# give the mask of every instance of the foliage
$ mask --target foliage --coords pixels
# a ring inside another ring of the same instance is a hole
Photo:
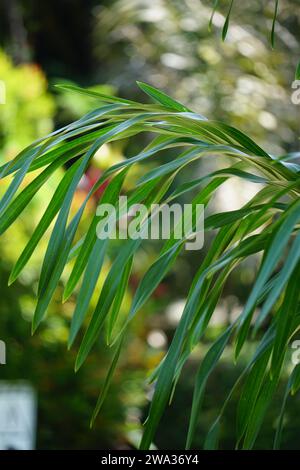
[[[74,374],[72,366],[75,358],[75,351],[67,351],[65,345],[70,305],[61,305],[58,300],[54,303],[47,320],[36,335],[30,336],[30,321],[34,303],[34,290],[23,282],[16,282],[11,290],[6,288],[8,276],[1,251],[0,291],[1,297],[1,312],[0,321],[1,337],[7,342],[8,362],[7,366],[1,368],[1,382],[5,380],[16,383],[28,380],[38,393],[38,420],[36,449],[91,449],[124,447],[128,445],[133,425],[131,416],[136,408],[144,403],[144,398],[140,390],[145,367],[143,354],[131,359],[127,349],[126,360],[122,362],[107,399],[106,406],[91,432],[87,432],[90,417],[101,385],[105,381],[106,368],[110,362],[109,353],[100,343],[89,359],[87,366],[78,374]],[[136,432],[140,429],[135,425]]]
[[[297,150],[298,126],[298,106],[291,106],[291,86],[299,56],[298,45],[300,38],[300,15],[297,8],[297,1],[281,0],[276,29],[276,43],[273,51],[269,39],[274,3],[255,0],[248,2],[234,2],[226,41],[221,42],[221,33],[226,17],[228,2],[220,2],[210,32],[208,26],[212,10],[212,0],[157,0],[150,2],[143,0],[115,0],[98,9],[95,14],[94,41],[95,64],[99,68],[95,81],[113,83],[122,95],[141,100],[141,93],[130,84],[137,80],[149,82],[154,86],[168,91],[177,99],[185,103],[194,110],[212,119],[224,120],[248,132],[267,151],[278,155],[282,152]]]
[[[131,410],[143,404],[144,398],[138,389],[142,377],[152,365],[158,363],[154,353],[149,351],[138,338],[145,333],[136,330],[135,339],[139,353],[133,356],[127,347],[126,361],[122,361],[119,378],[122,386],[115,382],[107,402],[108,407],[89,435],[86,431],[100,385],[105,380],[105,372],[111,358],[101,343],[90,357],[89,365],[82,374],[73,375],[72,367],[75,352],[68,352],[65,347],[68,334],[68,324],[73,305],[72,301],[63,305],[60,301],[62,286],[58,288],[46,322],[37,335],[30,336],[30,324],[35,306],[35,291],[44,252],[47,246],[47,237],[43,237],[32,256],[30,265],[11,289],[7,289],[8,274],[20,251],[42,216],[48,201],[64,173],[66,167],[62,166],[43,184],[43,190],[38,192],[29,205],[15,221],[13,234],[8,231],[0,238],[0,279],[1,291],[0,320],[1,339],[7,343],[8,365],[1,368],[1,380],[17,381],[22,380],[30,381],[38,392],[38,415],[37,448],[96,448],[128,445],[132,426],[130,422]],[[94,99],[81,95],[70,103],[70,93],[61,93],[59,101],[48,90],[48,83],[41,69],[34,64],[13,65],[8,56],[0,52],[0,75],[6,86],[6,104],[1,104],[0,127],[1,140],[0,145],[1,164],[14,157],[25,146],[54,128],[54,111],[58,110],[60,121],[74,119],[91,109]],[[122,148],[104,146],[94,159],[84,181],[77,190],[74,196],[72,211],[80,206],[92,182],[92,178],[104,168],[123,159]],[[26,188],[38,174],[32,171],[26,177],[19,188]],[[95,203],[89,205],[83,218],[82,235],[84,232],[85,220],[90,218]],[[110,267],[110,252],[105,260],[102,278]],[[128,289],[122,309],[129,305],[131,293]],[[98,287],[90,304],[90,310],[94,307],[98,291]],[[5,192],[5,182],[1,181],[0,195]],[[98,90],[112,92],[111,88],[97,87]],[[102,356],[102,365],[99,366],[98,356]],[[60,400],[53,400],[54,395],[60,396]],[[140,431],[137,424],[134,431]],[[59,426],[63,419],[64,427]]]
[[[33,140],[44,135],[52,130],[53,120],[52,120],[55,109],[54,101],[47,91],[47,82],[43,73],[37,65],[33,64],[23,64],[14,66],[11,60],[5,53],[0,50],[0,76],[5,84],[5,105],[1,105],[0,124],[0,143],[1,151],[0,156],[1,160],[10,159],[25,146],[30,144]]]
[[[102,266],[107,243],[95,236],[97,217],[92,215],[90,226],[85,236],[78,240],[76,234],[89,199],[109,177],[110,181],[99,202],[116,203],[125,178],[131,167],[153,157],[168,148],[185,151],[175,154],[174,159],[145,173],[130,194],[129,206],[142,201],[148,206],[153,202],[172,201],[182,194],[193,193],[192,204],[202,203],[208,206],[217,189],[227,180],[234,176],[258,185],[257,194],[239,210],[210,215],[205,222],[205,230],[216,232],[204,261],[200,265],[190,289],[185,307],[167,354],[152,374],[151,380],[156,382],[155,389],[140,448],[148,448],[153,441],[157,427],[186,361],[207,330],[223,288],[233,270],[250,256],[260,254],[260,267],[251,292],[242,313],[217,338],[201,362],[195,379],[193,400],[186,446],[192,446],[207,380],[229,343],[233,343],[237,361],[250,334],[256,336],[259,342],[254,354],[232,389],[209,433],[204,447],[216,447],[216,437],[224,410],[237,387],[243,386],[237,413],[237,446],[252,448],[279,381],[289,342],[299,328],[300,211],[299,194],[299,166],[284,159],[274,159],[244,133],[224,123],[206,119],[153,87],[140,82],[139,87],[159,104],[148,105],[69,86],[64,88],[96,97],[98,107],[79,120],[29,146],[10,162],[1,167],[1,176],[15,175],[1,202],[0,230],[1,234],[13,223],[51,174],[67,161],[76,158],[61,180],[44,214],[18,260],[10,276],[10,284],[20,275],[46,230],[57,215],[47,248],[39,280],[38,297],[32,327],[34,332],[44,318],[65,266],[72,260],[72,271],[65,287],[64,300],[70,296],[84,275],[72,320],[69,346],[73,342],[81,327]],[[126,317],[119,318],[119,308],[130,276],[133,258],[138,257],[141,240],[127,240],[121,244],[103,285],[96,305],[80,345],[75,365],[76,371],[82,366],[106,325],[108,346],[114,347],[115,355],[96,408],[97,414],[105,397],[132,320],[170,269],[184,246],[186,239],[177,240],[171,236],[140,282]],[[137,135],[142,132],[152,133],[154,139],[137,154],[107,169],[96,182],[69,223],[69,214],[76,188],[93,155],[103,144]],[[186,165],[203,156],[222,159],[223,168],[175,187],[171,186],[176,174]],[[26,173],[42,169],[31,183],[14,197]],[[298,385],[299,365],[291,376],[289,387],[294,393]],[[255,315],[257,306],[261,306],[259,314]],[[264,333],[260,327],[264,322],[266,326]]]

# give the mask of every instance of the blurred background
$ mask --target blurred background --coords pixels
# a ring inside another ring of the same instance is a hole
[[[299,107],[291,103],[292,84],[299,59],[300,19],[300,0],[281,0],[275,38],[275,48],[271,49],[270,40],[274,2],[262,0],[235,2],[226,43],[221,42],[221,33],[229,3],[224,0],[214,17],[211,32],[208,27],[213,2],[208,0],[44,0],[3,0],[0,4],[0,80],[5,83],[5,104],[0,104],[0,159],[2,165],[35,139],[81,116],[96,105],[93,100],[80,95],[57,92],[53,85],[61,82],[95,87],[106,92],[133,99],[148,100],[135,85],[136,80],[144,81],[164,90],[197,112],[217,120],[223,120],[245,131],[271,154],[278,155],[299,150]],[[16,384],[25,382],[33,387],[37,398],[37,414],[35,448],[40,449],[123,449],[134,447],[139,440],[151,392],[145,381],[166,350],[180,317],[191,280],[205,254],[208,243],[200,253],[184,253],[136,319],[124,350],[104,407],[93,429],[89,430],[89,421],[112,357],[101,338],[83,368],[75,375],[74,362],[78,345],[67,352],[66,341],[76,296],[61,305],[62,285],[57,292],[46,320],[33,338],[30,331],[39,271],[47,243],[45,236],[23,274],[9,289],[6,284],[10,271],[40,218],[47,203],[62,174],[62,168],[36,196],[30,209],[0,239],[0,338],[7,344],[7,364],[0,366],[0,383]],[[234,272],[226,287],[204,342],[195,351],[184,370],[173,402],[161,422],[154,444],[161,449],[182,448],[186,434],[196,367],[217,332],[240,312],[255,275],[256,260],[252,259]],[[195,444],[201,446],[206,433],[243,365],[234,367],[230,346],[209,383]],[[136,139],[103,146],[96,155],[77,191],[74,206],[78,206],[95,180],[106,167],[133,154],[144,143]],[[213,206],[220,211],[238,208],[257,192],[257,185],[233,180],[217,193]],[[300,399],[296,397],[287,406],[283,448],[300,449]],[[271,447],[285,383],[284,377],[274,403],[269,412],[256,446],[261,449]],[[156,247],[149,244],[141,249],[122,309],[126,312],[139,279],[154,258]],[[222,430],[221,447],[234,448],[236,396],[227,411]],[[182,174],[182,178],[218,167],[220,161],[205,160]],[[95,205],[91,204],[86,215],[86,228]],[[254,345],[247,345],[244,360],[251,354]],[[111,252],[105,261],[104,277],[109,268]],[[1,182],[1,193],[6,182]]]

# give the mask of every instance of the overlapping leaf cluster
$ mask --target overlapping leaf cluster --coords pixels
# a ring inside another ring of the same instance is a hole
[[[232,389],[207,437],[205,448],[216,448],[223,411],[238,386],[242,390],[237,412],[237,446],[245,448],[253,447],[267,408],[277,387],[288,346],[300,326],[299,293],[300,255],[300,168],[286,156],[279,159],[270,156],[244,133],[224,123],[207,120],[153,87],[139,82],[140,88],[154,100],[155,104],[143,104],[72,87],[66,87],[74,91],[94,96],[99,107],[74,123],[32,144],[11,161],[1,167],[1,177],[14,176],[0,203],[0,233],[4,232],[27,206],[36,193],[57,169],[71,159],[75,162],[67,169],[35,230],[16,263],[10,277],[11,283],[20,275],[49,226],[55,220],[41,270],[37,304],[33,320],[33,332],[46,315],[47,309],[66,265],[72,259],[74,264],[64,292],[64,300],[71,296],[82,277],[70,330],[69,347],[73,343],[84,321],[102,266],[109,241],[96,237],[97,215],[93,218],[85,236],[75,243],[76,235],[85,208],[90,198],[109,177],[110,181],[100,201],[117,205],[124,179],[132,166],[153,158],[166,149],[177,149],[176,158],[157,166],[144,175],[129,197],[129,206],[140,202],[150,208],[152,203],[169,202],[190,191],[194,194],[191,203],[208,205],[216,190],[233,176],[260,185],[257,194],[239,210],[210,215],[205,221],[205,230],[217,232],[191,286],[183,313],[166,356],[152,374],[155,389],[141,443],[142,450],[150,447],[163,412],[174,392],[183,366],[205,333],[229,275],[244,259],[252,255],[261,254],[261,264],[253,287],[242,313],[213,344],[199,366],[196,378],[186,447],[191,448],[198,421],[201,417],[201,404],[207,381],[228,343],[234,344],[236,360],[249,336],[260,332],[262,323],[269,325],[260,336],[255,354]],[[126,319],[120,324],[119,311],[131,273],[133,259],[137,254],[142,239],[125,239],[102,286],[97,304],[86,329],[79,349],[75,369],[81,367],[105,326],[108,345],[114,349],[112,364],[92,418],[93,422],[103,403],[131,322],[169,270],[184,246],[186,238],[178,239],[171,237],[164,245],[156,260],[143,277],[136,291]],[[76,189],[94,154],[103,144],[137,135],[143,132],[150,133],[154,138],[141,152],[113,166],[104,172],[89,192],[73,218],[69,221],[70,210]],[[229,156],[230,166],[176,186],[170,186],[178,172],[188,164],[204,156],[220,156]],[[290,377],[275,442],[279,446],[285,404],[289,392],[295,393],[300,385],[300,370],[298,365]],[[26,174],[39,169],[39,174],[24,188],[19,190]],[[141,226],[146,230],[150,220],[150,213]],[[117,216],[122,217],[125,212],[121,206]],[[259,316],[253,315],[259,305]]]

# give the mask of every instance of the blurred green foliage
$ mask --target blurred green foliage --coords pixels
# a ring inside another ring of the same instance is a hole
[[[117,0],[101,6],[95,10],[94,52],[96,63],[100,62],[97,80],[114,84],[123,96],[132,96],[137,90],[132,86],[136,80],[144,81],[166,91],[195,111],[213,119],[223,120],[246,131],[268,151],[278,154],[297,148],[298,126],[298,108],[290,105],[291,85],[299,59],[300,13],[298,0],[281,0],[276,29],[276,48],[272,50],[270,42],[271,23],[274,10],[274,3],[255,0],[248,2],[234,2],[228,34],[225,43],[220,39],[229,2],[220,2],[219,7],[213,18],[212,31],[208,29],[212,2],[208,0],[155,0],[151,2],[144,0]]]
[[[38,222],[48,201],[53,188],[57,186],[63,171],[49,179],[42,192],[38,193],[28,208],[17,221],[14,230],[6,232],[0,240],[0,288],[1,292],[0,313],[0,324],[1,338],[7,343],[7,366],[1,368],[1,379],[15,381],[26,380],[31,382],[38,392],[38,421],[37,444],[38,448],[84,448],[127,447],[132,429],[138,431],[139,427],[138,423],[130,424],[130,410],[140,406],[143,399],[138,387],[141,382],[141,371],[148,365],[144,346],[140,343],[140,353],[127,357],[110,392],[105,409],[93,430],[88,432],[90,418],[103,382],[110,358],[103,346],[99,344],[84,371],[74,374],[74,363],[77,350],[67,351],[66,345],[70,315],[74,307],[74,299],[62,306],[60,299],[60,291],[52,305],[50,314],[44,328],[32,337],[30,331],[30,324],[34,308],[38,276],[47,240],[42,239],[24,275],[10,290],[7,286],[8,276],[17,256],[23,248],[31,232]],[[55,103],[56,96],[47,92],[47,80],[37,65],[27,64],[15,66],[5,53],[0,52],[0,75],[6,85],[6,104],[2,106],[0,120],[1,143],[0,150],[3,159],[7,159],[53,128],[55,109],[62,110],[72,119],[87,111],[91,105],[90,100],[79,99],[71,104],[62,94]],[[106,148],[106,166],[111,159],[122,158],[121,151]],[[77,191],[74,209],[85,195],[85,186]],[[1,192],[5,189],[2,183]]]
[[[21,64],[15,67],[12,61],[4,52],[0,50],[0,75],[1,79],[5,84],[5,105],[1,105],[0,124],[0,160],[9,159],[26,146],[36,139],[51,131],[53,127],[53,118],[55,110],[55,104],[53,99],[47,90],[47,81],[45,76],[41,69],[35,64]]]

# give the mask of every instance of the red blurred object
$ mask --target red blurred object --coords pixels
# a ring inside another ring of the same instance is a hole
[[[98,168],[92,167],[94,166],[90,166],[87,170],[79,185],[79,189],[88,192],[98,180],[101,176],[102,175],[102,171]],[[105,190],[109,183],[109,179],[108,179],[104,181],[93,195],[93,197],[97,202]]]
[[[163,282],[161,282],[154,291],[153,293],[153,297],[157,299],[162,298],[169,293],[169,288],[167,284]],[[136,275],[137,274],[132,274],[129,280],[129,284],[132,290],[136,291],[141,279],[140,276]]]

